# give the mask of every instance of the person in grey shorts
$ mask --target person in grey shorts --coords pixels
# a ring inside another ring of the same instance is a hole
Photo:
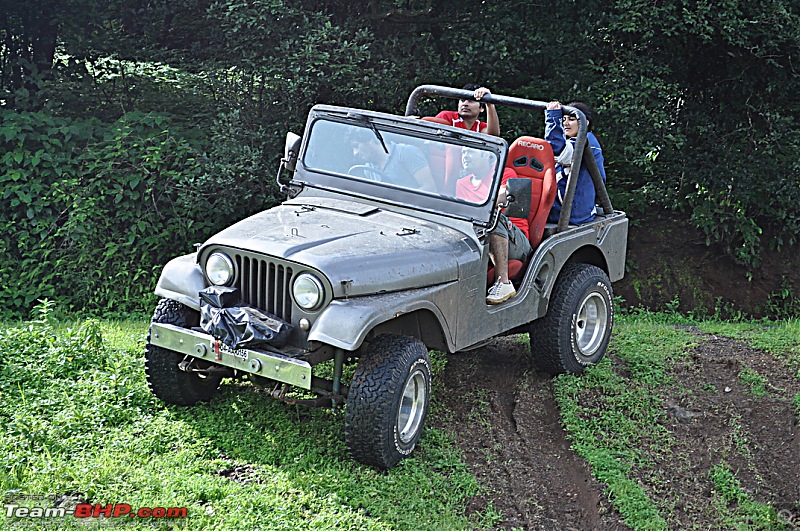
[[[496,226],[489,233],[489,255],[495,267],[496,281],[490,288],[486,297],[486,303],[492,305],[501,303],[516,295],[516,291],[508,276],[508,259],[526,262],[532,251],[527,232],[528,220],[520,217],[511,219],[501,212]],[[465,147],[462,151],[462,166],[468,175],[458,180],[455,189],[455,197],[480,205],[485,201],[490,191],[492,175],[492,164],[490,152]],[[505,168],[502,178],[500,191],[497,204],[504,204],[506,200],[505,186],[508,179],[518,177],[512,168]]]

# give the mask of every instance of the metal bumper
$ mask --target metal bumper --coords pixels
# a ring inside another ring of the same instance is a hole
[[[150,341],[153,345],[235,369],[309,390],[311,386],[311,365],[307,362],[276,353],[246,349],[238,349],[234,350],[207,334],[169,324],[152,323]]]

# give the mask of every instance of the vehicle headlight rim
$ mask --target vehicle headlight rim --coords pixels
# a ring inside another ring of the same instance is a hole
[[[305,272],[297,275],[292,285],[292,295],[297,306],[305,311],[313,311],[319,309],[323,304],[325,297],[325,288],[323,282],[317,276],[310,272]],[[301,287],[306,286],[313,288],[313,292],[298,292]],[[311,295],[311,299],[306,299],[309,294]]]
[[[225,252],[213,252],[206,261],[205,270],[206,277],[212,285],[219,286],[225,286],[230,284],[234,277],[234,265],[232,260]],[[222,274],[225,276],[218,276]]]

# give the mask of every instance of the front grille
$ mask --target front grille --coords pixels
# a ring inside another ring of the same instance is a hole
[[[290,294],[293,271],[291,267],[283,263],[261,257],[249,256],[238,252],[232,254],[237,272],[234,286],[239,289],[243,302],[266,311],[290,323],[292,315],[292,300]]]

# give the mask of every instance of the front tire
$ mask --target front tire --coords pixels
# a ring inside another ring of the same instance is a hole
[[[564,373],[581,374],[587,366],[597,364],[604,356],[609,342],[613,324],[613,298],[610,280],[603,270],[593,265],[577,263],[565,265],[554,286],[546,315],[529,325],[530,344],[533,361],[538,369],[552,375]]]
[[[185,406],[190,406],[202,401],[209,401],[217,391],[221,380],[220,376],[203,377],[197,373],[186,372],[179,369],[178,365],[183,359],[184,355],[151,344],[151,331],[148,331],[145,353],[145,372],[148,386],[153,394],[166,403]],[[161,299],[155,309],[151,322],[175,325],[185,328],[191,328],[199,325],[199,312],[170,299]]]
[[[430,363],[427,349],[421,341],[411,337],[387,335],[381,335],[371,342],[367,351],[360,359],[350,385],[345,414],[345,439],[352,458],[364,464],[384,469],[392,468],[401,460],[412,453],[421,435],[429,406],[431,391]]]

